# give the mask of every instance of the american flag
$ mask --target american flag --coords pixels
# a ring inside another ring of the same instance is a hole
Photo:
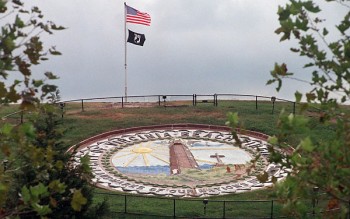
[[[145,25],[150,26],[151,20],[151,18],[149,14],[147,13],[141,12],[125,4],[126,10],[126,22],[132,23]]]

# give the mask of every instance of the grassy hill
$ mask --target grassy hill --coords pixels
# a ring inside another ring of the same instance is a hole
[[[66,131],[63,140],[67,148],[87,138],[100,133],[116,129],[148,125],[152,125],[182,123],[193,123],[202,124],[225,125],[228,112],[238,112],[242,126],[246,129],[261,132],[272,136],[277,131],[276,124],[278,120],[279,114],[283,111],[288,114],[293,112],[293,104],[284,102],[276,102],[273,109],[272,103],[267,101],[260,101],[256,107],[256,101],[219,101],[218,107],[208,103],[202,103],[192,107],[191,103],[181,102],[167,103],[166,107],[162,105],[154,104],[130,104],[123,108],[119,104],[111,103],[95,102],[84,103],[84,108],[78,103],[66,103],[63,113],[62,126]],[[271,199],[275,198],[272,189],[209,198],[213,200],[252,200]],[[321,127],[317,124],[319,112],[317,110],[313,112],[307,112],[307,116],[311,119],[311,127],[319,131],[312,137],[324,139],[334,134],[332,123],[330,125]],[[1,123],[8,122],[14,124],[18,124],[21,119],[20,113],[11,115],[4,118],[3,117],[18,110],[16,105],[9,106],[1,106],[0,111]],[[156,199],[147,200],[148,205],[134,204],[139,212],[149,212],[149,206],[159,206],[162,200]],[[108,198],[110,205],[116,205],[124,200],[124,197],[116,195]],[[189,201],[190,211],[202,211],[202,205],[194,202],[192,206]],[[98,194],[104,190],[96,189],[96,201],[106,198],[106,195]],[[296,136],[290,136],[287,142],[293,146],[297,144]],[[274,211],[279,212],[282,206],[276,204]],[[31,113],[25,112],[23,116],[24,122]],[[244,208],[248,209],[252,207],[254,203],[246,204]],[[170,204],[164,211],[171,212],[172,204]],[[216,214],[213,208],[213,215],[221,215],[220,208]]]

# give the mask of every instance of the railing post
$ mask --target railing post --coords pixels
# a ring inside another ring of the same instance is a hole
[[[61,111],[61,117],[63,120],[64,115],[64,111],[65,103],[64,102],[60,102],[59,104]]]
[[[258,97],[256,95],[256,101],[255,99],[256,107],[256,111],[258,108]]]
[[[122,108],[124,108],[124,97],[120,97],[122,98]]]
[[[193,94],[192,97],[193,98],[192,101],[193,106],[195,106],[195,94]]]
[[[124,213],[127,213],[127,195],[124,195]]]
[[[197,102],[197,96],[198,95],[194,94],[194,104],[195,102],[194,106],[196,106]]]
[[[293,102],[293,114],[295,115],[296,102]]]
[[[206,211],[207,205],[209,202],[209,200],[208,199],[204,199],[202,200],[204,207],[203,211],[204,209],[204,215],[206,215]]]
[[[213,103],[215,107],[216,105],[216,94],[214,94],[213,97]]]
[[[271,211],[270,218],[273,219],[273,215],[274,205],[274,200],[271,200]]]
[[[173,202],[173,217],[176,218],[176,200],[174,197]]]
[[[223,218],[225,218],[225,208],[226,204],[225,203],[227,202],[223,201]]]
[[[272,110],[272,114],[274,114],[274,110],[275,106],[276,97],[272,96],[271,99],[273,105],[272,108],[273,106]]]
[[[349,204],[348,209],[347,219],[350,219],[350,199],[348,203]]]
[[[158,104],[160,107],[161,104],[160,95],[158,95]]]
[[[85,100],[81,99],[81,104],[82,112],[84,112],[84,101]]]

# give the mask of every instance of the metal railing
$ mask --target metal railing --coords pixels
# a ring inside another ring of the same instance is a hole
[[[281,215],[281,205],[274,200],[223,200],[201,199],[192,199],[170,198],[151,196],[141,196],[126,194],[102,193],[95,193],[94,198],[101,200],[102,197],[108,202],[110,210],[111,216],[119,214],[141,215],[157,217],[182,218],[285,218],[285,216]]]
[[[62,103],[66,103],[81,102],[81,111],[85,111],[85,102],[91,102],[104,101],[113,103],[122,108],[127,107],[131,104],[136,104],[141,107],[146,103],[152,103],[159,106],[170,107],[175,105],[177,101],[187,101],[187,105],[197,106],[199,104],[210,104],[214,106],[219,106],[219,101],[232,100],[239,100],[236,98],[245,98],[242,100],[248,100],[255,101],[255,109],[257,110],[259,105],[259,101],[267,101],[271,103],[272,107],[272,113],[274,113],[275,107],[276,102],[283,102],[292,104],[292,111],[295,115],[296,102],[280,98],[259,95],[239,94],[190,94],[186,95],[180,94],[159,94],[157,95],[142,95],[123,97],[125,96],[115,96],[105,97],[87,98],[75,99],[62,101]]]
[[[19,110],[21,111],[17,111],[6,115],[2,117],[1,116],[1,120],[5,120],[14,116],[17,117],[18,117],[19,114],[20,118],[19,116],[20,124],[22,124],[24,120],[24,114],[25,110]]]
[[[178,218],[255,218],[253,219],[262,218],[296,218],[283,212],[283,204],[275,200],[229,200],[203,199],[195,198],[190,199],[178,198],[170,198],[155,196],[144,196],[127,194],[107,193],[99,192],[94,194],[94,198],[98,200],[106,200],[108,204],[110,212],[110,216],[125,215],[138,215],[142,217],[149,216],[149,217]],[[340,218],[342,213],[341,208],[328,209],[327,205],[329,198],[322,194],[310,197],[310,200],[304,200],[305,207],[308,209],[306,215],[307,218]],[[344,206],[344,208],[349,207],[348,211],[350,210],[350,206]],[[350,217],[348,212],[346,219]]]
[[[181,106],[192,106],[194,107],[200,104],[205,104],[215,106],[219,106],[219,103],[223,103],[225,101],[237,101],[241,100],[248,101],[255,101],[255,108],[257,111],[262,104],[259,105],[259,102],[263,102],[264,105],[271,104],[271,111],[273,115],[275,110],[275,105],[279,102],[290,103],[292,113],[295,114],[296,108],[296,102],[280,98],[265,96],[258,95],[240,94],[159,94],[157,95],[140,95],[124,97],[124,96],[95,97],[91,98],[84,98],[67,100],[59,102],[58,105],[61,109],[63,118],[64,113],[67,109],[66,105],[70,103],[80,103],[80,108],[83,113],[86,109],[86,103],[93,102],[97,102],[110,103],[117,107],[123,108],[127,108],[133,106],[142,107],[150,104],[153,106],[176,107]],[[10,119],[14,119],[19,120],[19,123],[23,123],[24,119],[24,111],[19,111],[8,114],[2,117],[2,120]]]

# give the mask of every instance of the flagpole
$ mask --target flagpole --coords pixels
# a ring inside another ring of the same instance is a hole
[[[126,24],[126,13],[127,15],[126,9],[127,11],[126,6],[126,2],[124,2],[124,22],[125,20],[124,27],[124,34],[125,50],[125,66],[124,64],[125,68],[125,102],[127,102],[127,44],[126,27],[127,29]]]

